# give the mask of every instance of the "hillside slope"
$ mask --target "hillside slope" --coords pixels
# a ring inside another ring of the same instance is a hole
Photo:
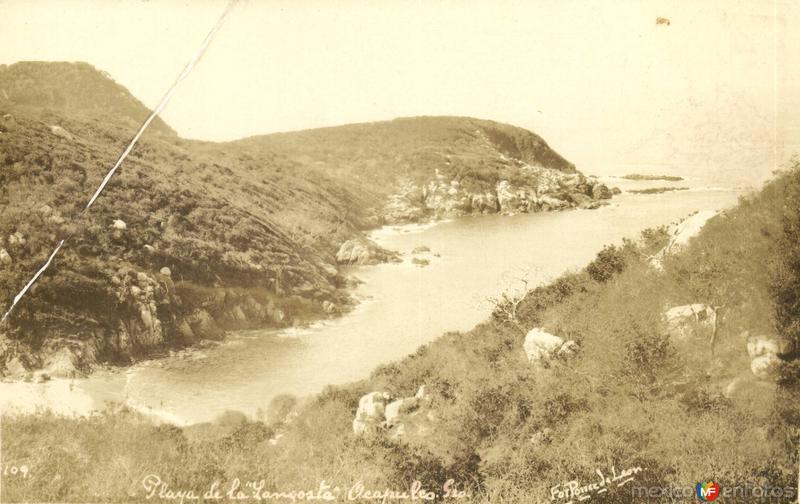
[[[609,189],[583,176],[532,132],[470,118],[418,118],[251,138],[235,142],[215,143],[181,139],[160,119],[143,138],[88,215],[80,216],[81,209],[149,111],[111,78],[86,64],[32,62],[0,67],[0,299],[10,300],[41,265],[60,237],[73,236],[51,270],[33,289],[0,332],[0,371],[17,378],[43,366],[50,375],[73,375],[99,362],[124,363],[157,350],[222,337],[224,329],[287,326],[347,310],[349,280],[338,272],[338,263],[372,263],[393,257],[366,241],[363,231],[388,222],[414,221],[473,213],[534,211],[597,205],[610,196]]]
[[[448,333],[400,361],[380,367],[366,381],[331,388],[303,403],[285,395],[276,399],[258,422],[230,413],[212,424],[183,428],[155,426],[127,410],[78,420],[44,416],[9,417],[3,421],[4,456],[36,467],[30,478],[6,479],[4,498],[14,501],[148,501],[143,475],[157,475],[167,489],[200,492],[216,483],[223,491],[237,486],[264,492],[317,491],[324,480],[340,502],[364,489],[396,495],[411,491],[412,482],[442,498],[447,488],[460,493],[460,502],[569,502],[579,495],[610,503],[690,501],[698,480],[720,482],[726,502],[795,501],[800,430],[800,363],[797,350],[800,333],[800,165],[711,220],[687,246],[666,256],[657,254],[672,241],[665,228],[645,231],[639,240],[605,248],[587,268],[501,304],[491,319],[465,333]],[[543,330],[566,340],[559,350],[538,351],[535,343]],[[704,305],[673,324],[667,314],[692,304]],[[663,257],[659,268],[651,258]]]

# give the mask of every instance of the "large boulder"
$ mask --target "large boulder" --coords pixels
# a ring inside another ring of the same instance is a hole
[[[556,210],[566,208],[570,206],[569,202],[553,196],[545,194],[541,196],[534,201],[540,206],[541,210],[545,211]]]
[[[117,230],[125,230],[127,229],[127,225],[123,220],[118,219],[114,220],[111,227]]]
[[[541,328],[534,328],[529,331],[526,336],[523,345],[524,350],[529,362],[538,367],[547,367],[553,358],[562,357],[569,357],[575,355],[578,350],[578,345],[573,341],[565,341],[561,338],[545,331]]]
[[[423,385],[418,390],[414,397],[410,397],[398,399],[387,405],[385,413],[385,425],[392,439],[403,439],[407,441],[421,441],[431,434],[437,421],[436,413],[432,408],[432,395],[427,391],[427,387]]]
[[[761,355],[752,359],[751,364],[751,371],[757,378],[765,380],[775,378],[779,373],[780,368],[783,362],[777,355],[770,353]]]
[[[762,335],[753,335],[755,336],[746,335],[746,346],[748,354],[751,358],[754,358],[768,354],[773,354],[777,356],[785,355],[791,352],[793,344],[787,339],[779,337]]]
[[[716,326],[716,311],[713,307],[700,303],[677,306],[669,309],[663,314],[663,319],[666,324],[668,334],[672,337],[680,340],[689,338],[705,332],[713,331]]]
[[[419,407],[419,400],[415,397],[411,397],[409,398],[402,398],[391,402],[386,406],[385,415],[386,426],[391,428],[397,425],[403,416],[413,412]]]
[[[358,408],[353,423],[353,431],[355,435],[373,434],[378,432],[384,427],[386,407],[390,397],[388,393],[376,391],[365,395],[360,398]]]
[[[597,183],[591,186],[591,194],[592,198],[597,199],[612,199],[612,192],[605,184]]]
[[[336,255],[337,263],[345,265],[372,265],[397,260],[396,254],[381,248],[365,239],[351,239],[342,244]]]

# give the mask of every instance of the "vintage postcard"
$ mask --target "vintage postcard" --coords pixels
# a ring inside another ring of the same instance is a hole
[[[343,0],[0,0],[0,504],[404,502],[519,503],[800,502],[800,4],[791,0],[433,0],[428,2]]]

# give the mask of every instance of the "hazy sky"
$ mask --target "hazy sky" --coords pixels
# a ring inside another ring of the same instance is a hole
[[[590,173],[669,172],[698,177],[711,184],[728,185],[760,181],[800,147],[800,13],[796,0],[640,1],[371,1],[243,1],[235,8],[206,55],[161,115],[184,137],[220,140],[271,132],[416,115],[467,115],[510,123],[534,130],[580,168]],[[86,61],[107,72],[150,107],[154,106],[224,9],[227,1],[0,1],[0,64],[26,60]],[[655,24],[658,16],[669,18],[671,25]]]

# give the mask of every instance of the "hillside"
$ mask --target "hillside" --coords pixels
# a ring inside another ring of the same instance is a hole
[[[288,326],[346,311],[351,302],[347,289],[352,281],[339,273],[339,264],[368,264],[392,259],[392,254],[369,243],[362,233],[383,223],[416,221],[478,213],[537,211],[597,206],[612,195],[608,188],[582,175],[535,134],[514,127],[470,118],[416,118],[249,138],[237,142],[215,143],[180,139],[160,119],[144,137],[87,216],[78,213],[148,112],[146,108],[110,77],[84,63],[17,63],[0,67],[0,299],[10,300],[44,261],[59,237],[73,236],[50,272],[38,283],[0,331],[0,372],[17,379],[42,366],[49,376],[70,376],[87,371],[97,362],[125,363],[159,350],[222,337],[226,329]]]
[[[323,480],[340,502],[359,488],[387,492],[408,492],[413,481],[441,497],[447,485],[463,493],[461,502],[567,502],[578,493],[608,503],[692,501],[697,481],[714,480],[725,489],[765,488],[772,502],[795,502],[800,426],[800,368],[797,349],[800,324],[800,168],[799,164],[735,207],[714,217],[680,249],[675,246],[682,226],[644,231],[638,240],[606,248],[584,269],[499,304],[493,318],[465,333],[448,333],[404,359],[381,367],[363,382],[332,388],[305,402],[286,396],[277,398],[259,422],[230,413],[212,424],[183,428],[156,426],[125,410],[76,421],[40,415],[3,420],[4,456],[38,468],[29,478],[6,479],[4,498],[11,500],[77,502],[92,500],[148,502],[148,489],[202,492],[216,482],[224,492],[238,484],[247,493],[318,491]],[[754,502],[762,499],[752,492],[724,499],[731,502]],[[636,494],[636,488],[654,489],[657,494]],[[162,487],[144,475],[158,475]],[[608,485],[606,496],[596,493]]]

